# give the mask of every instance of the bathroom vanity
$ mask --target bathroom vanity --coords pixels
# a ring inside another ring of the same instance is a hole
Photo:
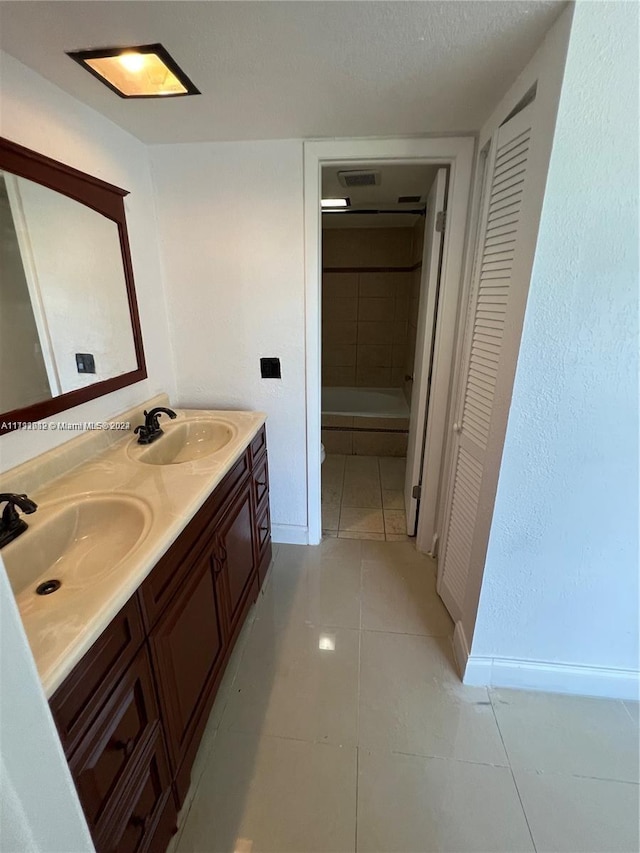
[[[176,829],[177,814],[189,789],[191,768],[228,659],[248,613],[259,592],[271,560],[267,447],[264,417],[258,413],[182,411],[153,446],[141,447],[129,434],[35,493],[39,509],[29,519],[29,529],[2,551],[63,746],[98,853],[109,851],[164,851]],[[41,597],[34,593],[44,576],[25,573],[23,555],[30,557],[34,545],[46,550],[64,524],[69,507],[75,508],[75,527],[49,570],[62,580],[58,591]],[[119,546],[113,507],[100,509],[109,498],[135,517],[137,499],[144,506],[137,540],[127,549]],[[111,513],[113,528],[91,533],[81,509],[94,506],[94,513]],[[104,537],[90,553],[84,544],[91,535]],[[110,569],[91,572],[92,560],[104,560]],[[113,542],[113,565],[109,564],[109,542]]]

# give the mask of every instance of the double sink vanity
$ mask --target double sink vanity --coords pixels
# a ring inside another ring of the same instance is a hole
[[[259,592],[271,560],[268,476],[265,418],[261,413],[177,410],[175,420],[162,419],[162,433],[151,444],[140,443],[132,431],[105,430],[88,433],[13,470],[0,478],[0,492],[27,492],[38,508],[26,517],[28,528],[2,549],[2,556],[97,851],[164,851],[176,829],[177,814],[189,789],[191,768],[225,667],[248,611]],[[118,418],[133,425],[142,421],[142,407]],[[167,402],[162,396],[146,403],[144,409]]]

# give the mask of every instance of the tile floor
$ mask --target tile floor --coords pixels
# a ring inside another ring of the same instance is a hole
[[[638,704],[558,695],[462,687],[454,668],[451,641],[452,624],[435,591],[434,563],[416,553],[413,544],[326,538],[318,548],[279,545],[267,582],[236,646],[213,709],[192,776],[192,787],[173,846],[174,853],[305,853],[471,851],[482,853],[525,851],[579,853],[630,853],[638,850]]]
[[[348,456],[333,454],[327,456],[322,467],[322,527],[325,536],[349,539],[392,541],[406,540],[406,519],[404,505],[404,484],[406,457]]]

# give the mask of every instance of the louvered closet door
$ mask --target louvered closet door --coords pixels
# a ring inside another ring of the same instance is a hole
[[[504,335],[512,288],[512,266],[517,251],[521,207],[525,193],[533,103],[498,130],[489,158],[479,238],[476,253],[470,303],[466,324],[459,398],[457,406],[441,555],[439,591],[454,620],[459,620],[462,615],[470,564],[482,551],[483,560],[486,547],[479,549],[477,524],[486,454],[496,397],[505,391],[499,387],[499,369],[501,358],[515,358],[517,353],[504,352]]]

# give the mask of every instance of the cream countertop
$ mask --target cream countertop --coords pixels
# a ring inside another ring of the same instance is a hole
[[[27,536],[55,512],[57,505],[84,497],[131,497],[141,507],[145,518],[145,530],[134,549],[112,567],[87,581],[67,581],[52,596],[37,596],[32,584],[16,597],[26,632],[46,694],[50,697],[141,584],[241,455],[266,420],[265,413],[176,409],[177,417],[173,424],[185,419],[215,417],[223,419],[236,428],[237,432],[228,445],[211,456],[178,464],[154,465],[135,461],[137,446],[131,432],[126,431],[122,439],[114,441],[114,433],[109,433],[108,448],[32,492],[25,486],[17,487],[19,468],[0,478],[0,491],[26,491],[38,505],[38,510],[27,518],[29,528],[20,538]],[[37,466],[37,459],[28,463],[32,478]],[[17,543],[19,539],[2,549],[3,557]]]

